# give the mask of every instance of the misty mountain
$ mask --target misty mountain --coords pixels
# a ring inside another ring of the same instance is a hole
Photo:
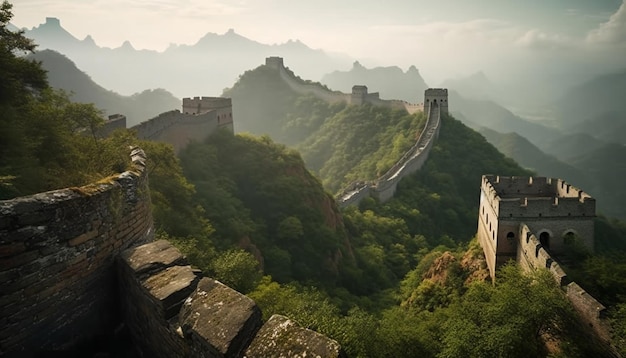
[[[573,125],[565,130],[568,132],[577,133],[586,133],[601,141],[626,144],[626,112],[611,111],[598,114],[595,118],[586,120],[580,123]]]
[[[428,87],[418,70],[415,66],[411,66],[405,73],[398,66],[367,68],[356,61],[353,66],[349,71],[335,71],[324,76],[320,82],[335,90],[339,90],[343,92],[350,93],[353,85],[367,85],[369,92],[379,92],[382,99],[398,99],[413,103],[419,103],[423,102],[423,93]]]
[[[499,100],[501,96],[496,88],[482,71],[480,71],[469,76],[445,80],[440,87],[446,88],[457,92],[464,97],[471,99],[485,100],[489,99],[494,100]]]
[[[119,93],[129,94],[141,91],[147,88],[166,88],[178,97],[199,96],[217,96],[227,87],[232,85],[245,70],[256,66],[269,56],[280,56],[287,57],[294,70],[308,78],[317,78],[337,68],[345,67],[349,63],[345,59],[333,57],[320,50],[311,49],[297,40],[275,45],[269,45],[256,42],[239,35],[233,29],[223,34],[208,33],[192,45],[172,45],[162,52],[147,50],[136,50],[128,40],[117,48],[99,47],[89,35],[81,41],[65,30],[57,18],[47,18],[45,23],[26,31],[26,36],[34,39],[41,49],[53,49],[71,58],[75,63],[98,83]]]
[[[468,120],[466,124],[476,130],[483,128],[487,128],[498,132],[505,133],[514,132],[526,138],[535,145],[541,148],[549,143],[554,139],[562,135],[558,130],[533,122],[528,121],[514,114],[507,109],[493,101],[489,100],[476,100],[468,99],[454,91],[449,91],[449,102],[454,104],[451,108],[454,115],[463,121]]]
[[[552,141],[544,148],[545,152],[550,153],[563,162],[571,162],[584,155],[589,152],[594,151],[608,144],[607,143],[597,139],[590,134],[582,133],[577,133],[573,134],[567,134]]]
[[[624,177],[626,177],[626,145],[611,143],[589,152],[571,161],[570,164],[578,168],[585,170],[592,181],[591,187],[583,188],[599,200],[600,211],[608,216],[616,217],[622,220],[626,219],[626,211],[623,204],[626,200],[626,192],[623,188]]]
[[[74,63],[65,56],[57,52],[49,50],[43,50],[29,56],[34,60],[41,61],[43,67],[48,73],[48,81],[52,87],[70,92],[72,101],[87,103],[94,103],[96,107],[104,111],[106,115],[118,113],[126,115],[128,127],[154,117],[161,113],[180,108],[181,101],[168,92],[162,89],[148,90],[128,96],[123,96],[112,91],[107,90],[93,81],[89,76],[76,67]]]
[[[518,162],[522,166],[534,171],[541,176],[564,178],[578,186],[583,188],[587,187],[588,180],[584,171],[578,169],[559,160],[553,156],[545,153],[540,149],[525,138],[516,133],[502,133],[482,127],[479,131],[484,137],[502,153]]]
[[[609,125],[614,119],[620,119],[617,124],[623,127],[626,122],[626,101],[624,101],[624,93],[626,93],[626,69],[620,72],[599,76],[578,86],[572,88],[559,100],[554,105],[557,109],[557,116],[562,126],[566,130],[571,131],[576,129],[575,125],[586,121],[592,123],[597,120],[603,120],[602,125]]]

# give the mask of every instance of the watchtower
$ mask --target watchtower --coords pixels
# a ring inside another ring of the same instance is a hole
[[[540,246],[550,254],[558,256],[564,253],[567,241],[578,237],[590,251],[594,248],[594,223],[596,203],[594,198],[560,179],[540,177],[505,177],[485,174],[482,178],[477,236],[484,252],[492,277],[494,277],[496,268],[510,260],[519,258],[520,241],[527,238],[522,238],[521,227],[525,225],[539,240]]]
[[[427,113],[429,112],[431,104],[435,104],[439,106],[441,113],[448,114],[448,90],[440,88],[430,88],[425,91],[424,106],[424,112]]]
[[[183,108],[182,112],[186,114],[199,114],[218,109],[226,109],[230,108],[232,112],[232,102],[230,98],[216,97],[194,97],[192,98],[183,98]]]
[[[276,70],[279,70],[284,67],[283,57],[271,56],[273,57],[268,57],[267,56],[265,65]]]
[[[356,105],[361,105],[365,102],[368,95],[368,90],[367,86],[363,85],[354,85],[352,88],[351,98],[351,102],[349,103]]]

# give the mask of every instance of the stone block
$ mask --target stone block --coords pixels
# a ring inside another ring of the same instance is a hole
[[[134,272],[139,275],[145,273],[158,271],[176,265],[183,265],[187,264],[185,257],[179,250],[174,247],[166,240],[160,240],[123,251],[121,257]]]
[[[152,297],[159,302],[163,314],[163,318],[167,320],[178,314],[180,308],[185,300],[195,289],[200,278],[195,275],[190,266],[173,266],[162,271],[146,279],[142,284]]]
[[[194,292],[184,303],[180,313],[180,323],[184,336],[192,341],[192,349],[196,356],[225,357],[240,357],[261,325],[261,312],[253,300],[213,279],[203,278]]]
[[[345,357],[345,354],[337,342],[317,332],[301,327],[295,322],[281,315],[273,315],[261,328],[245,353],[245,358],[314,357]]]
[[[83,243],[96,237],[98,233],[97,230],[93,230],[84,233],[68,241],[69,246],[73,247]]]

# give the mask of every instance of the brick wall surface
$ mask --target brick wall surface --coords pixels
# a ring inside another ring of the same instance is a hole
[[[93,184],[78,188],[68,188],[0,202],[0,280],[2,284],[0,292],[0,350],[4,352],[62,349],[103,333],[116,323],[116,278],[113,262],[118,253],[138,243],[149,241],[152,237],[152,219],[145,167],[145,153],[135,148],[132,152],[133,169],[116,176],[107,182]]]

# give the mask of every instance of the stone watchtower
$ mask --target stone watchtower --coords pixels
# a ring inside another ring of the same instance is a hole
[[[276,70],[279,70],[284,67],[283,57],[278,57],[274,56],[272,57],[268,57],[267,56],[265,65]]]
[[[229,112],[232,112],[232,102],[230,98],[216,97],[194,97],[192,98],[183,98],[183,113],[196,115],[219,109],[229,109]]]
[[[368,90],[367,86],[363,85],[354,85],[352,88],[351,98],[351,102],[350,103],[354,105],[361,105],[366,102],[366,100],[368,96]]]
[[[492,277],[494,277],[496,268],[510,260],[519,258],[521,241],[526,239],[522,233],[525,226],[538,238],[541,247],[551,254],[557,256],[564,253],[566,241],[578,236],[589,250],[593,250],[594,242],[594,223],[596,203],[594,198],[560,179],[540,177],[504,177],[485,174],[482,178],[477,237],[483,249]]]
[[[437,104],[439,107],[442,113],[448,114],[448,90],[439,88],[430,88],[425,91],[424,106],[424,112],[429,113],[431,103],[432,104]]]

